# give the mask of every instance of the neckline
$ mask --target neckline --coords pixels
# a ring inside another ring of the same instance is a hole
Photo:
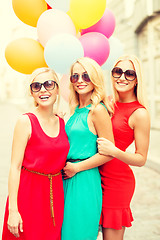
[[[116,104],[130,104],[138,102],[136,99],[135,101],[129,102],[121,102],[117,101]]]
[[[33,113],[31,113],[35,118],[36,119],[39,126],[43,134],[44,135],[49,138],[51,139],[55,139],[59,137],[61,129],[60,117],[57,115],[59,122],[59,131],[57,136],[53,137],[52,137],[47,134],[46,134],[41,125],[39,121],[37,116]]]
[[[88,110],[90,110],[86,108],[91,107],[91,104],[88,105],[84,107],[80,108],[79,109],[79,104],[76,108],[75,111],[80,112],[81,112],[87,109]]]

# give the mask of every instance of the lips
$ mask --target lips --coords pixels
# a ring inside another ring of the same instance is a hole
[[[78,85],[77,88],[80,89],[84,89],[87,85]]]
[[[121,86],[125,86],[129,84],[127,83],[121,82],[117,82],[118,85]]]

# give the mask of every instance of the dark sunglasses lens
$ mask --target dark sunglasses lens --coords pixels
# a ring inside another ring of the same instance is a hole
[[[42,85],[40,84],[42,83],[35,82],[30,85],[31,89],[33,92],[37,92],[40,91]]]
[[[55,82],[51,80],[47,80],[49,81],[45,81],[44,84],[43,84],[46,90],[53,90],[55,86]]]
[[[74,83],[78,81],[79,77],[79,75],[77,74],[73,74],[72,76],[71,74],[70,80],[73,84]]]
[[[121,68],[115,67],[117,68],[113,68],[112,72],[112,76],[115,78],[120,78],[123,72]]]
[[[83,73],[82,75],[82,79],[87,82],[90,82],[90,79],[88,74],[87,73]]]
[[[126,79],[131,81],[135,79],[136,77],[136,72],[133,70],[126,70],[125,75]]]

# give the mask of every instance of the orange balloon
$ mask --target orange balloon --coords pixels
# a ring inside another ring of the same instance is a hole
[[[47,2],[46,4],[45,0],[12,0],[12,3],[13,9],[18,18],[23,22],[34,27],[38,26],[37,25],[37,22],[41,14],[48,9],[47,6]]]
[[[15,70],[21,73],[27,74],[31,74],[36,68],[45,67],[47,67],[47,65],[44,58],[44,49],[41,44],[37,41],[33,39],[27,38],[22,38],[15,40],[8,44],[5,50],[5,57],[9,65]]]

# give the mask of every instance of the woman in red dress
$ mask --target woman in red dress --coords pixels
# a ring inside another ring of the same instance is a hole
[[[3,231],[2,236],[2,240],[13,240],[17,237],[22,240],[61,240],[61,228],[63,219],[64,201],[63,186],[61,172],[62,168],[64,167],[69,148],[69,144],[65,130],[65,126],[64,121],[53,112],[53,107],[59,95],[59,85],[58,78],[55,72],[48,68],[41,68],[34,71],[31,77],[30,91],[35,103],[36,107],[35,111],[22,115],[17,122],[14,133],[12,151],[11,164],[9,176],[9,196],[7,200]]]
[[[124,56],[118,59],[112,71],[112,79],[115,101],[115,110],[112,119],[113,132],[115,140],[115,145],[103,137],[98,139],[98,148],[100,154],[112,156],[114,159],[106,163],[99,168],[101,174],[103,194],[102,219],[103,235],[103,240],[122,240],[124,235],[125,227],[130,227],[133,220],[132,214],[130,208],[130,204],[135,188],[135,179],[132,171],[129,165],[134,166],[138,166],[140,167],[144,165],[146,161],[149,144],[150,120],[145,101],[145,97],[143,93],[144,88],[142,85],[143,82],[141,69],[139,60],[134,56]],[[135,140],[135,153],[130,153],[126,152],[127,147]]]

